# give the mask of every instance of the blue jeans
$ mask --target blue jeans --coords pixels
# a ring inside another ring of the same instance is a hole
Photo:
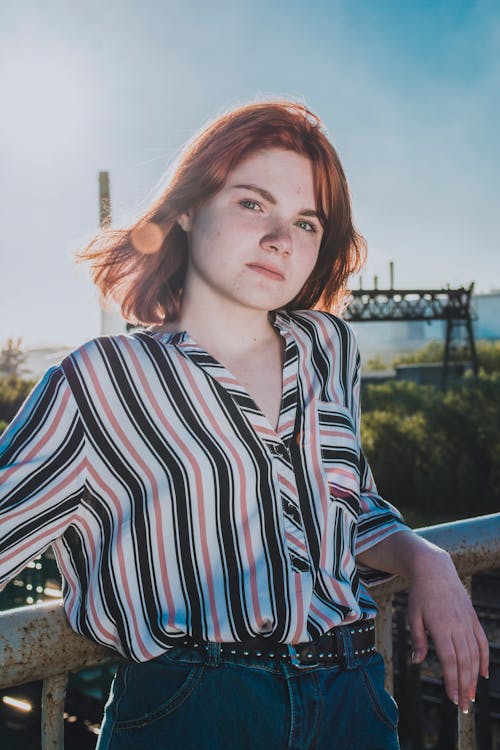
[[[97,750],[320,750],[398,750],[399,746],[396,728],[398,713],[394,700],[384,689],[384,663],[380,654],[348,658],[345,666],[327,665],[299,669],[276,658],[221,656],[218,644],[211,644],[207,652],[183,646],[175,647],[156,659],[143,663],[124,663],[118,667],[106,708]]]

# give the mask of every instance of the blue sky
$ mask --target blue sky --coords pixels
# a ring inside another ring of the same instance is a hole
[[[369,261],[361,276],[368,287],[377,273],[381,287],[388,282],[388,261],[395,260],[397,286],[409,288],[475,284],[478,291],[500,288],[498,182],[500,142],[500,5],[496,2],[351,0],[307,3],[295,0],[238,4],[227,0],[90,1],[83,4],[4,0],[0,12],[0,82],[3,102],[0,123],[0,206],[1,246],[0,345],[10,336],[21,337],[26,347],[45,344],[74,346],[100,333],[98,298],[83,267],[74,267],[72,255],[95,231],[97,220],[97,172],[105,169],[111,172],[113,212],[116,225],[143,205],[178,149],[201,125],[223,109],[262,96],[290,96],[304,101],[322,118],[340,154],[350,182],[357,225],[369,242]]]

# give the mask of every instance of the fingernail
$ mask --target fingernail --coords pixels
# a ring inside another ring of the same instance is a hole
[[[421,652],[417,650],[417,651],[412,652],[411,658],[412,662],[412,663],[416,663],[420,660]]]
[[[454,692],[452,695],[452,700],[455,705],[458,705],[458,692]]]
[[[467,713],[468,715],[469,710],[468,708],[462,708],[462,713],[466,715]]]

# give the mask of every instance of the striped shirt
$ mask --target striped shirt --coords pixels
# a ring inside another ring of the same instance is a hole
[[[187,332],[165,333],[144,331],[92,339],[46,371],[0,440],[0,582],[2,586],[51,543],[63,577],[64,607],[72,629],[139,662],[154,658],[186,637],[220,642],[248,640],[260,634],[286,644],[313,640],[336,625],[374,617],[377,609],[366,588],[388,574],[357,566],[354,556],[406,526],[397,510],[379,496],[359,443],[359,352],[351,328],[341,319],[320,311],[277,312],[273,324],[285,341],[282,402],[276,431],[234,376],[196,343]]]

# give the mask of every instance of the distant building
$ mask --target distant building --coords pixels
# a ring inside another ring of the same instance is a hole
[[[115,335],[122,333],[127,333],[126,323],[119,310],[118,305],[114,304],[110,304],[108,309],[101,309],[101,336]]]
[[[384,363],[389,364],[398,354],[415,350],[421,347],[431,338],[439,338],[443,335],[439,331],[428,337],[427,330],[429,323],[422,321],[372,322],[350,323],[354,330],[358,341],[363,362],[374,357],[379,357]]]
[[[475,335],[477,339],[500,340],[500,291],[496,291],[488,294],[481,294],[473,296],[473,304],[477,315],[477,319],[474,324]]]
[[[77,347],[44,347],[34,348],[26,350],[26,359],[23,365],[23,377],[34,379],[39,379],[48,368],[52,365],[60,363],[64,357]],[[118,306],[112,308],[107,310],[102,310],[101,319],[101,331],[99,335],[105,336],[114,335],[121,333],[127,333],[126,322],[121,316],[118,311]]]

